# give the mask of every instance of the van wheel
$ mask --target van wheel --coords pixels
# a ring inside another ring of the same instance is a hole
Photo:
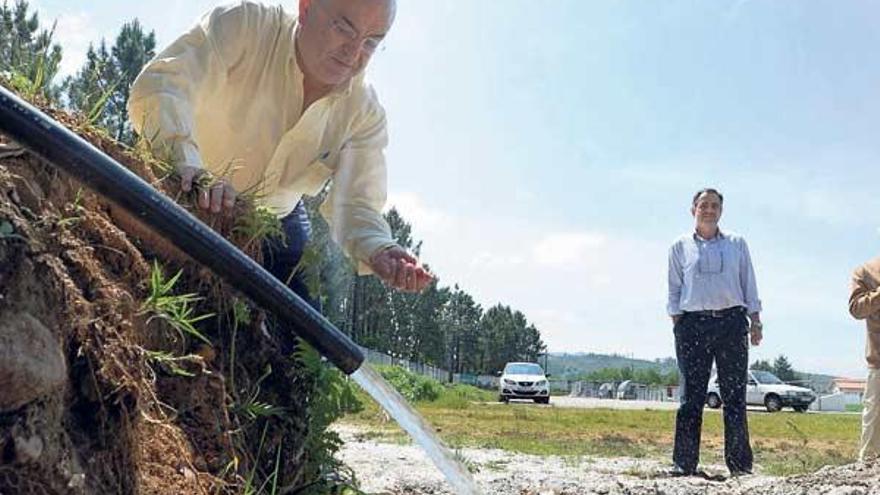
[[[773,394],[768,394],[765,398],[765,406],[768,412],[772,412],[771,413],[780,411],[782,407],[782,404],[780,399],[777,395]]]
[[[721,399],[718,394],[713,392],[708,394],[706,402],[708,406],[713,409],[717,409],[721,407],[722,403]]]
[[[500,395],[498,401],[499,399],[499,402],[506,404],[509,402],[509,398],[507,397],[508,396]]]

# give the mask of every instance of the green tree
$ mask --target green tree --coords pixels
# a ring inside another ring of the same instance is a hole
[[[765,360],[757,360],[751,365],[750,369],[762,371],[775,372],[775,368],[769,361]]]
[[[784,355],[780,355],[774,360],[773,367],[773,371],[775,375],[783,381],[788,382],[797,380],[798,378],[789,361]]]
[[[528,322],[524,314],[519,311],[512,310],[509,306],[499,304],[492,307],[485,312],[481,321],[481,329],[483,353],[486,357],[482,372],[491,373],[502,369],[505,363],[513,361],[525,361],[536,362],[540,354],[547,350],[536,327]]]
[[[75,110],[88,116],[90,120],[106,129],[116,140],[130,144],[133,140],[133,133],[128,119],[127,106],[131,86],[141,69],[155,54],[156,41],[154,31],[146,33],[138,20],[134,20],[123,25],[112,47],[108,49],[106,41],[102,39],[96,49],[92,44],[87,53],[87,60],[75,76],[68,78],[64,84],[70,106]]]
[[[41,29],[38,14],[28,12],[29,6],[27,1],[19,0],[11,7],[5,0],[0,9],[0,70],[20,89],[27,89],[31,96],[41,95],[51,101],[57,101],[60,91],[53,81],[58,71],[62,57],[62,50],[60,46],[52,42],[54,27],[49,30]]]
[[[482,315],[482,309],[470,295],[455,285],[451,291],[447,303],[444,307],[441,315],[442,327],[446,342],[446,360],[444,364],[451,373],[474,372],[482,370],[481,364],[484,360],[483,349],[479,346],[481,331],[480,322]]]

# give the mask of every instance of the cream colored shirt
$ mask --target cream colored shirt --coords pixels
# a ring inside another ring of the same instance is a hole
[[[213,9],[192,29],[171,44],[146,65],[132,86],[128,107],[133,128],[153,142],[166,146],[177,166],[197,166],[228,177],[238,192],[255,191],[262,202],[281,216],[289,214],[303,195],[315,195],[332,178],[329,194],[320,211],[330,225],[332,236],[352,258],[363,262],[380,249],[394,245],[389,228],[381,214],[387,196],[384,148],[387,143],[385,114],[372,87],[366,84],[362,73],[303,111],[303,74],[297,63],[295,52],[296,19],[277,7],[245,2]],[[361,263],[361,273],[369,270]]]

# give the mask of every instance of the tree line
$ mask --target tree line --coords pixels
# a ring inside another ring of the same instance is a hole
[[[437,280],[423,293],[411,294],[390,290],[374,277],[357,276],[351,263],[331,240],[327,226],[316,212],[321,196],[306,200],[313,223],[312,252],[305,260],[315,275],[315,290],[320,299],[324,315],[361,345],[396,357],[447,369],[452,373],[488,374],[500,370],[508,361],[535,361],[547,350],[539,331],[522,312],[500,303],[485,310],[459,285],[443,286]],[[84,64],[74,75],[57,80],[63,49],[51,40],[55,28],[42,29],[37,13],[30,12],[27,1],[17,0],[12,6],[5,2],[0,8],[0,70],[5,78],[52,104],[83,115],[93,124],[124,144],[133,144],[134,137],[126,109],[130,86],[145,63],[155,55],[156,39],[154,32],[146,30],[137,19],[125,23],[113,43],[102,40],[89,46]],[[412,227],[393,207],[385,214],[396,242],[418,255],[422,243],[412,238]]]

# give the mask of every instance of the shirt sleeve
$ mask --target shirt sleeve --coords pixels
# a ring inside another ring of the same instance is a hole
[[[366,263],[372,255],[378,251],[395,245],[389,226],[381,213],[387,198],[387,176],[384,150],[388,139],[384,111],[370,91],[372,100],[356,125],[356,129],[351,138],[343,147],[328,195],[319,209],[329,225],[332,237],[358,265],[358,273],[367,274],[372,272]]]
[[[849,309],[852,316],[857,319],[866,319],[872,314],[880,312],[880,287],[871,289],[867,282],[867,272],[862,268],[856,270],[853,274],[851,282],[851,294],[849,300]]]
[[[229,69],[241,61],[246,51],[247,29],[259,21],[261,12],[256,4],[244,2],[236,5],[216,8],[204,16],[198,24],[167,47],[145,66],[132,85],[128,106],[132,127],[152,145],[154,150],[180,168],[184,166],[203,167],[195,136],[194,110],[200,93],[208,91],[225,80]]]
[[[748,314],[760,313],[762,310],[762,304],[759,298],[758,293],[755,273],[748,246],[744,238],[741,242],[740,273],[740,281]]]
[[[675,248],[680,244],[676,243],[669,249],[668,266],[668,294],[667,313],[671,316],[679,315],[683,313],[680,307],[681,302],[681,294],[683,282],[683,271],[681,263]]]

